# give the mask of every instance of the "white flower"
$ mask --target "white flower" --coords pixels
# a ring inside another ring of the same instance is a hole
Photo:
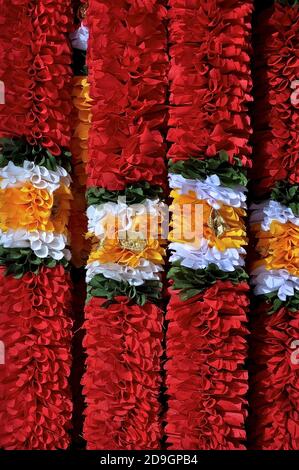
[[[10,229],[4,232],[0,230],[0,244],[5,248],[29,248],[40,258],[51,257],[56,260],[59,260],[65,257],[69,260],[70,258],[70,254],[69,250],[65,248],[67,243],[67,237],[63,234],[56,234],[51,232],[39,231],[14,230]]]
[[[133,225],[134,217],[143,215],[144,214],[151,215],[152,219],[152,226],[147,228],[151,229],[154,237],[155,233],[155,229],[157,229],[160,221],[159,215],[164,214],[167,209],[166,205],[158,200],[153,200],[147,199],[141,204],[128,205],[124,202],[121,202],[121,197],[118,203],[110,202],[98,205],[92,205],[87,208],[88,226],[88,231],[96,235],[96,237],[101,238],[105,237],[107,233],[107,228],[105,223],[108,217],[113,226],[109,228],[111,233],[115,233],[116,226],[118,230],[118,236],[121,237],[131,230]],[[146,238],[148,234],[141,234]]]
[[[266,231],[270,230],[271,222],[275,221],[279,222],[283,224],[290,222],[299,227],[299,218],[294,215],[292,209],[276,201],[272,200],[268,200],[262,202],[258,204],[253,204],[250,208],[252,211],[250,218],[250,223],[257,223],[261,224],[262,230]]]
[[[215,264],[222,270],[228,272],[234,271],[237,267],[244,266],[244,256],[246,252],[243,247],[238,249],[234,248],[229,248],[223,251],[218,250],[216,247],[209,247],[208,240],[202,238],[200,248],[196,248],[191,245],[177,242],[170,243],[169,248],[172,253],[170,260],[172,262],[179,261],[181,265],[192,269],[205,269],[211,264]]]
[[[188,194],[188,192],[192,191],[196,193],[196,197],[200,200],[206,200],[211,207],[217,209],[221,208],[219,202],[229,206],[246,208],[246,194],[247,188],[241,186],[237,186],[233,188],[222,186],[219,177],[215,175],[208,176],[204,181],[195,179],[195,180],[185,178],[181,175],[173,174],[169,174],[169,183],[170,187],[177,190],[181,194]]]
[[[45,189],[52,193],[59,188],[60,184],[65,184],[66,186],[70,186],[71,178],[65,169],[61,167],[57,167],[56,171],[49,170],[45,167],[36,165],[32,162],[25,160],[22,166],[16,166],[11,160],[6,167],[0,169],[0,188],[4,189],[17,186],[24,182],[31,182],[33,186],[39,189]]]
[[[163,269],[162,267],[151,262],[145,259],[141,258],[138,267],[134,268],[129,266],[126,266],[115,263],[108,263],[104,264],[99,262],[100,261],[95,261],[87,265],[86,282],[90,282],[92,278],[98,274],[102,274],[104,277],[118,281],[127,281],[130,285],[137,286],[141,285],[147,280],[159,280],[160,278],[159,274]]]
[[[287,297],[294,296],[295,290],[299,290],[299,278],[289,273],[286,269],[272,270],[268,270],[263,266],[262,266],[255,269],[251,274],[251,282],[254,287],[254,291],[255,295],[260,295],[278,291],[276,292],[280,300],[283,301],[287,300]]]

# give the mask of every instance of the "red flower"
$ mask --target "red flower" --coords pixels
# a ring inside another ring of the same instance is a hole
[[[9,450],[45,450],[66,449],[70,444],[69,432],[72,408],[68,383],[71,361],[71,331],[72,323],[68,315],[71,294],[69,274],[65,272],[61,265],[51,269],[43,267],[38,275],[27,273],[20,279],[16,279],[11,276],[5,276],[1,268],[0,296],[1,308],[0,337],[5,347],[5,364],[0,366],[1,399],[0,404],[0,447]]]
[[[246,313],[248,306],[248,286],[245,282],[236,286],[229,281],[224,282],[218,281],[214,286],[187,301],[180,300],[179,292],[173,292],[168,308],[167,319],[169,323],[167,335],[167,361],[166,365],[167,377],[166,381],[169,407],[166,417],[167,423],[166,430],[168,442],[171,448],[182,450],[219,450],[244,449],[245,432],[244,423],[247,414],[246,410],[247,374],[244,364],[247,354],[247,347],[245,337],[247,333],[246,322]]]
[[[294,352],[294,343],[299,337],[299,319],[298,312],[291,312],[284,308],[272,314],[268,313],[269,305],[263,303],[254,313],[252,325],[251,348],[251,362],[250,401],[252,405],[252,412],[249,423],[249,431],[250,445],[253,449],[270,450],[299,450],[299,413],[298,409],[299,395],[299,365],[293,360]]]
[[[0,137],[10,137],[25,134],[25,116],[28,111],[32,97],[32,80],[28,72],[30,65],[31,58],[30,45],[31,40],[30,35],[30,18],[27,14],[29,0],[19,0],[21,1],[5,2],[1,3],[0,19],[1,37],[0,60],[0,79],[3,83],[5,104],[1,101],[0,106]]]
[[[240,158],[244,165],[250,165],[251,149],[248,142],[252,131],[248,114],[248,103],[252,101],[251,92],[252,82],[250,74],[250,39],[251,25],[250,18],[253,7],[252,1],[233,0],[229,2],[221,1],[210,1],[200,2],[193,0],[187,2],[183,0],[169,0],[170,8],[169,14],[170,20],[169,26],[171,47],[170,52],[171,59],[170,80],[170,102],[168,139],[172,144],[167,156],[175,161],[187,159],[191,157],[213,157],[221,150],[226,150],[231,159],[234,155]]]
[[[254,177],[257,192],[261,194],[269,192],[277,181],[287,179],[292,183],[299,183],[298,159],[299,155],[299,128],[298,105],[292,98],[299,74],[298,44],[299,38],[299,27],[298,8],[281,5],[276,1],[274,7],[261,15],[257,29],[256,66],[256,82],[255,121],[256,131],[254,135],[255,145]]]
[[[94,101],[92,112],[93,117],[89,137],[89,161],[87,166],[88,186],[99,186],[111,190],[124,189],[128,184],[140,181],[146,181],[154,185],[165,186],[165,166],[164,159],[166,148],[162,134],[165,124],[166,108],[165,104],[166,96],[168,57],[166,53],[166,30],[163,22],[166,16],[166,9],[156,0],[148,0],[141,2],[127,2],[123,0],[111,0],[99,1],[91,0],[89,4],[89,13],[87,21],[91,33],[88,54],[88,64],[90,84],[90,94]]]
[[[85,309],[86,320],[84,325],[86,332],[84,343],[87,355],[85,375],[83,379],[84,392],[87,406],[85,412],[84,436],[89,450],[110,449],[124,450],[153,449],[159,449],[161,434],[159,395],[161,383],[162,327],[163,313],[157,306],[148,303],[141,307],[137,305],[132,305],[127,298],[121,297],[115,299],[113,303],[108,303],[106,299],[100,298],[92,298]]]

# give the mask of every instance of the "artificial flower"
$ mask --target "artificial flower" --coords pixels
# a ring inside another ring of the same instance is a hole
[[[217,250],[223,251],[229,248],[236,248],[238,249],[247,244],[246,233],[244,219],[246,213],[244,209],[232,207],[218,203],[216,210],[208,204],[206,200],[199,200],[193,191],[181,196],[177,191],[172,191],[171,194],[173,201],[169,209],[173,212],[172,223],[171,221],[172,230],[169,235],[169,240],[173,242],[185,243],[189,243],[195,248],[199,248],[203,237],[209,241],[209,246],[217,248]]]

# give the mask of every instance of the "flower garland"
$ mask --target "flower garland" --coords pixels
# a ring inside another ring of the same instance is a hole
[[[158,237],[153,237],[148,229],[165,206],[162,200],[165,183],[164,145],[162,133],[164,123],[167,75],[166,34],[164,23],[166,11],[161,0],[143,0],[139,2],[132,0],[90,0],[87,15],[87,26],[90,32],[88,55],[88,77],[92,102],[92,123],[89,135],[89,150],[87,167],[88,237],[93,245],[87,264],[87,297],[84,345],[87,353],[86,370],[83,381],[86,403],[84,433],[88,449],[156,449],[160,447],[161,431],[159,396],[161,382],[162,329],[163,313],[157,304],[161,297],[161,274],[165,252],[159,222],[157,228]]]
[[[71,25],[70,1],[63,2],[40,0],[33,2],[21,1],[16,2],[17,21],[26,29],[20,30],[24,43],[16,32],[17,56],[20,48],[24,53],[24,66],[20,67],[20,76],[27,90],[20,98],[21,84],[17,78],[10,83],[10,70],[16,72],[13,54],[8,54],[5,64],[4,81],[8,80],[8,101],[3,112],[12,114],[9,118],[3,120],[5,124],[0,143],[0,269],[1,282],[0,293],[2,309],[0,328],[0,337],[5,347],[5,364],[0,367],[1,394],[0,417],[2,425],[0,433],[0,447],[7,449],[29,450],[36,449],[45,450],[66,449],[70,442],[69,432],[72,408],[68,383],[70,373],[71,321],[69,317],[70,301],[70,275],[65,268],[70,258],[67,224],[70,210],[71,197],[70,188],[70,125],[68,120],[71,107],[68,86],[71,80],[71,52],[65,37]],[[4,11],[3,25],[8,25],[13,21],[11,5]],[[8,29],[8,38],[14,36],[14,28]],[[17,58],[17,66],[23,61],[21,54]]]
[[[258,203],[252,206],[251,223],[254,258],[251,269],[252,281],[256,298],[252,324],[252,342],[251,353],[253,365],[251,375],[250,399],[252,414],[249,424],[250,436],[250,446],[255,449],[270,450],[298,450],[299,422],[298,404],[299,400],[299,371],[298,362],[293,357],[299,336],[299,275],[298,252],[299,231],[298,190],[299,175],[296,169],[299,137],[298,104],[296,97],[296,82],[299,78],[299,70],[297,60],[299,33],[299,6],[290,2],[276,2],[274,6],[262,13],[258,21],[256,56],[257,60],[256,93],[256,118],[254,175],[259,175],[255,180],[255,194],[260,196]]]
[[[168,139],[171,144],[168,154],[173,217],[170,235],[171,268],[168,274],[171,285],[167,316],[168,324],[166,350],[167,354],[166,379],[168,402],[166,433],[169,447],[175,449],[206,449],[221,450],[244,449],[246,408],[247,374],[245,370],[248,298],[247,276],[244,270],[244,258],[247,241],[244,220],[246,213],[246,167],[250,166],[251,149],[248,143],[251,131],[247,102],[251,101],[250,44],[252,1],[190,0],[187,6],[184,0],[169,0],[170,32],[170,102]],[[184,207],[191,221],[188,227]],[[195,226],[198,221],[202,221],[202,227]]]
[[[28,12],[29,0],[11,0],[11,2],[1,1],[0,10],[0,22],[1,26],[0,39],[1,44],[0,57],[0,69],[1,91],[4,99],[0,101],[0,135],[7,137],[25,134],[26,122],[25,116],[30,106],[32,80],[29,73],[30,63],[32,57],[30,47],[31,39],[30,35],[31,31],[31,27],[30,16],[26,13]]]

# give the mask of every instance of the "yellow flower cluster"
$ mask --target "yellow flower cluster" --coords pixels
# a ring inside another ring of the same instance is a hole
[[[218,250],[223,251],[229,248],[240,248],[247,245],[246,230],[244,219],[246,212],[243,208],[236,208],[222,204],[219,210],[215,210],[209,205],[207,201],[197,199],[196,194],[190,191],[187,195],[180,195],[175,189],[170,193],[174,203],[169,207],[173,214],[171,225],[172,229],[169,235],[170,242],[190,243],[195,247],[199,247],[202,237],[209,241],[209,247],[216,247]]]
[[[253,224],[252,229],[257,241],[256,246],[256,251],[258,252],[262,259],[259,260],[253,263],[253,269],[261,266],[265,266],[267,270],[287,269],[289,273],[295,276],[299,276],[299,227],[290,222],[282,223],[273,220],[270,226],[270,230],[266,231],[262,230],[260,224]]]
[[[29,181],[18,187],[11,187],[0,190],[0,227],[2,231],[6,231],[10,229],[16,230],[21,229],[32,232],[38,230],[59,233],[59,234],[66,233],[66,228],[70,210],[71,193],[69,188],[63,185],[51,194],[47,190],[34,187]]]
[[[102,226],[106,236],[100,241],[89,232],[86,237],[92,237],[92,241],[93,249],[88,260],[88,264],[97,261],[104,264],[109,263],[116,263],[132,267],[137,267],[141,259],[145,259],[159,265],[165,264],[163,259],[166,254],[163,244],[166,242],[161,237],[161,220],[154,219],[148,214],[137,215],[132,217],[130,229],[126,232],[122,232],[117,220],[113,215],[107,215],[102,222]],[[151,230],[156,231],[157,228],[157,238],[153,238]]]

